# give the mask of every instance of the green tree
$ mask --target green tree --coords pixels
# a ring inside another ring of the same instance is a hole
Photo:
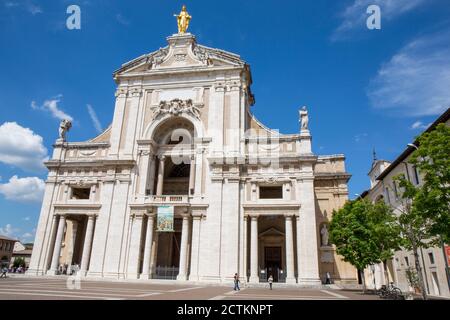
[[[410,181],[406,179],[404,175],[400,174],[394,178],[394,183],[398,184],[397,194],[400,205],[397,209],[400,213],[398,219],[401,228],[402,242],[402,246],[408,250],[412,250],[414,257],[415,267],[418,276],[419,284],[424,300],[428,299],[427,297],[422,270],[419,259],[419,249],[429,247],[432,242],[429,230],[430,230],[430,219],[426,218],[422,213],[420,206],[417,206],[418,202],[414,200],[419,196],[422,191],[422,189],[413,185]]]
[[[349,201],[339,210],[334,212],[330,227],[330,240],[336,247],[336,252],[343,257],[344,261],[348,262],[354,266],[360,274],[363,282],[363,290],[366,291],[366,285],[364,275],[364,270],[367,266],[385,261],[392,258],[394,251],[398,249],[400,244],[399,227],[393,214],[390,208],[382,202],[378,202],[374,204],[366,200],[359,200],[355,201]]]
[[[439,124],[434,131],[424,133],[418,139],[419,147],[411,156],[410,162],[416,166],[423,177],[423,184],[420,191],[416,192],[414,202],[419,214],[425,219],[429,221],[428,227],[430,235],[435,237],[436,243],[439,239],[446,243],[450,243],[450,148],[450,128],[445,124]]]
[[[24,267],[25,267],[26,263],[25,265],[25,259],[22,257],[19,257],[15,258],[13,263],[13,267],[17,268],[21,266]]]

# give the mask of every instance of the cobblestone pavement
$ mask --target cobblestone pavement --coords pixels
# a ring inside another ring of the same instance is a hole
[[[137,282],[76,280],[63,276],[50,278],[28,277],[9,277],[5,279],[0,279],[0,300],[81,300],[122,300],[126,299],[137,300],[266,300],[379,300],[375,295],[364,295],[359,291],[324,289],[278,288],[275,283],[273,291],[266,288],[243,288],[237,292],[225,286],[179,284],[166,284],[159,282],[155,283],[149,282],[141,283]]]

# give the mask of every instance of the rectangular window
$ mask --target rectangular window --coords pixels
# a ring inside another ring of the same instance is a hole
[[[388,187],[385,188],[386,200],[389,205],[390,201],[390,196]]]
[[[90,197],[90,193],[91,189],[89,186],[88,188],[72,187],[71,199],[78,200],[88,200]]]
[[[397,200],[398,196],[398,191],[396,182],[394,180],[393,184],[395,197]]]
[[[435,261],[434,256],[432,252],[430,252],[428,253],[430,264],[434,265],[435,263]]]
[[[283,193],[282,186],[260,186],[259,189],[259,198],[262,199],[282,199],[283,197]]]
[[[409,262],[409,258],[407,257],[403,258],[405,259],[406,266],[410,267],[408,266],[410,266]]]
[[[416,166],[413,166],[414,175],[415,183],[417,186],[420,182],[419,179],[419,175],[418,170]]]

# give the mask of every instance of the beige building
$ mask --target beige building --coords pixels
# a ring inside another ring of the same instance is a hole
[[[15,243],[13,250],[13,252],[10,265],[13,265],[15,260],[19,258],[24,260],[25,266],[25,268],[28,268],[30,263],[33,245],[28,243],[24,244],[23,244],[19,241]]]
[[[399,213],[402,205],[395,185],[392,179],[400,174],[404,174],[406,178],[414,184],[419,186],[423,181],[417,169],[409,163],[409,159],[415,148],[405,144],[406,148],[400,156],[392,162],[383,160],[374,160],[372,167],[369,173],[371,187],[368,191],[364,192],[361,196],[369,199],[373,202],[383,200],[393,208],[395,213]],[[413,253],[409,251],[399,251],[395,253],[394,259],[388,262],[386,266],[382,264],[371,266],[366,270],[366,281],[369,287],[374,287],[379,288],[386,283],[386,278],[393,282],[404,292],[413,290],[409,286],[406,274],[406,270],[415,266]],[[444,256],[444,251],[442,247],[434,247],[420,250],[420,262],[427,291],[430,295],[450,297],[449,286],[446,271],[446,262]],[[432,131],[438,124],[443,123],[450,125],[450,108],[445,113],[438,118],[427,130],[427,132]],[[413,144],[417,145],[417,141]]]
[[[347,183],[350,177],[345,168],[344,155],[317,155],[312,150],[307,108],[299,110],[299,131],[291,134],[282,134],[261,124],[251,112],[256,100],[251,90],[252,78],[250,67],[239,55],[198,44],[193,34],[180,32],[167,38],[168,45],[124,64],[113,74],[117,85],[113,123],[102,134],[86,142],[67,142],[64,135],[69,125],[66,121],[61,124],[60,138],[55,143],[53,157],[46,163],[49,173],[29,271],[33,275],[56,275],[61,264],[79,265],[81,276],[120,279],[176,279],[180,281],[229,282],[239,272],[243,281],[253,283],[264,282],[271,273],[276,281],[299,285],[320,285],[329,271],[335,282],[356,283],[356,270],[336,256],[334,248],[329,245],[327,225],[333,210],[341,207],[348,198]]]
[[[0,267],[9,267],[9,266],[13,251],[15,242],[18,241],[6,236],[0,235]]]

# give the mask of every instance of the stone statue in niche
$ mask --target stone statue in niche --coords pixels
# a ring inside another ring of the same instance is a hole
[[[320,234],[321,232],[321,245],[324,246],[329,246],[329,232],[326,224],[324,224],[321,229]]]

